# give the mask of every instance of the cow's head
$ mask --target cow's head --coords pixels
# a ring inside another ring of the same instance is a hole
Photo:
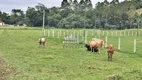
[[[91,47],[87,44],[85,44],[85,48],[86,47],[88,51],[91,51]]]
[[[98,52],[98,48],[94,48],[94,51],[97,52]]]
[[[113,49],[114,51],[114,48],[112,44],[111,44],[107,46],[107,50],[110,51]]]

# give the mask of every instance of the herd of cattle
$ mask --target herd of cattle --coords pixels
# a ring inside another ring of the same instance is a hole
[[[86,47],[88,51],[96,52],[100,53],[101,48],[102,48],[105,43],[105,41],[100,39],[95,38],[91,38],[93,39],[86,44],[85,43],[85,47]],[[114,46],[111,44],[107,46],[108,60],[108,61],[112,61],[112,56],[114,52]],[[46,39],[44,38],[40,38],[39,41],[39,47],[44,47],[45,45]]]
[[[91,38],[93,39],[86,44],[85,43],[85,47],[86,47],[88,51],[96,52],[100,53],[101,48],[102,48],[105,43],[105,41],[100,39],[95,38]],[[112,61],[112,56],[114,52],[114,48],[112,44],[111,44],[107,46],[108,60],[108,61]]]

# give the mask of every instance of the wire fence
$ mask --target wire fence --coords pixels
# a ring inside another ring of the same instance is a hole
[[[76,41],[68,42],[66,43],[70,43],[65,45],[68,45],[74,48],[78,47],[79,45],[79,49],[80,48],[84,47],[84,43],[86,43],[92,39],[93,38],[97,38],[101,39],[106,40],[107,43],[104,45],[107,46],[107,44],[112,44],[114,45],[116,50],[119,51],[126,53],[140,53],[142,52],[141,47],[142,49],[142,33],[141,35],[142,30],[136,30],[138,29],[132,30],[115,30],[111,31],[107,30],[101,30],[103,31],[99,30],[73,30],[75,29],[71,30],[55,29],[49,29],[51,30],[46,30],[46,34],[44,34],[48,37],[60,39],[64,39],[66,37],[70,35],[72,35],[78,38],[79,40],[79,41],[76,45]],[[77,45],[78,43],[78,46]]]

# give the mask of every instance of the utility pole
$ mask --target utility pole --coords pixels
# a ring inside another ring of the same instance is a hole
[[[139,36],[139,28],[140,22],[140,18],[138,18],[138,22],[136,23],[138,23],[137,30],[137,36]]]
[[[85,29],[86,23],[84,19],[84,36],[85,39],[86,35]],[[85,8],[84,18],[85,20],[86,17],[86,5]],[[84,42],[85,44],[86,42],[86,38]]]
[[[43,10],[43,30],[42,28],[43,32],[43,36],[45,36],[45,28],[44,30],[45,26],[45,10]]]

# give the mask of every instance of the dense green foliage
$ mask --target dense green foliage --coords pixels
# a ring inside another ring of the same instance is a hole
[[[25,14],[24,14],[22,10],[18,9],[13,9],[11,14],[10,15],[4,12],[1,12],[0,10],[0,21],[2,21],[6,23],[7,24],[18,25],[22,25],[26,24],[28,26],[38,27],[43,25],[43,11],[45,11],[45,23],[46,27],[66,28],[90,28],[109,29],[124,29],[137,28],[141,28],[142,24],[140,23],[142,23],[141,19],[142,17],[141,13],[135,11],[142,8],[142,1],[140,0],[126,0],[122,2],[119,2],[119,0],[113,0],[110,2],[109,2],[106,0],[103,1],[105,2],[98,2],[95,7],[95,8],[92,7],[92,3],[91,0],[81,0],[79,3],[77,0],[71,1],[73,0],[63,0],[61,3],[61,7],[56,7],[48,8],[42,4],[39,3],[39,4],[34,7],[28,7]],[[133,16],[132,14],[131,12],[133,12]]]

